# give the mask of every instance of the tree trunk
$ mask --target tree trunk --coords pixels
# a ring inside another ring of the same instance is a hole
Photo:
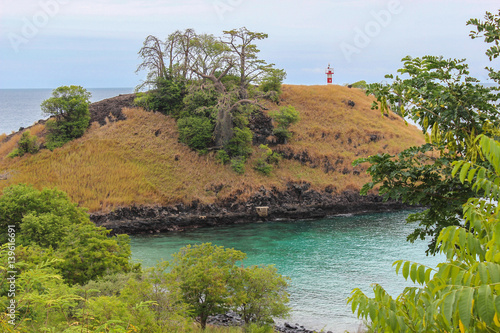
[[[214,132],[214,139],[216,147],[223,147],[228,144],[233,135],[233,124],[231,110],[228,108],[223,106],[219,108],[218,113],[217,121]]]

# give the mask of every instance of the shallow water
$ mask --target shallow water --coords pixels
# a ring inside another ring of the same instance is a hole
[[[391,295],[395,296],[412,283],[406,282],[402,276],[397,276],[392,267],[393,262],[400,259],[411,260],[434,267],[443,258],[429,257],[425,256],[427,242],[421,241],[413,244],[406,242],[406,237],[413,229],[413,225],[407,225],[404,220],[410,211],[348,216],[339,216],[321,220],[268,222],[199,229],[185,232],[175,232],[158,235],[131,237],[133,259],[140,261],[145,266],[152,266],[159,260],[169,260],[171,255],[185,245],[207,242],[237,249],[247,253],[246,265],[256,264],[275,265],[281,274],[291,277],[291,305],[294,310],[290,322],[296,322],[309,328],[331,330],[335,332],[356,331],[360,322],[351,312],[345,301],[353,288],[359,287],[366,293],[371,291],[370,283],[380,283]]]

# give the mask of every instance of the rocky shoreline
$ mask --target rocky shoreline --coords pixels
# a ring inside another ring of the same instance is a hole
[[[394,211],[409,208],[409,206],[396,201],[383,201],[382,197],[372,194],[363,197],[357,191],[346,191],[337,195],[326,190],[321,192],[311,189],[310,184],[303,182],[299,183],[289,182],[285,190],[280,191],[275,188],[269,189],[262,187],[247,200],[243,201],[236,197],[223,199],[213,204],[204,204],[194,201],[189,204],[180,204],[168,206],[137,206],[120,208],[108,213],[97,213],[91,214],[91,218],[96,225],[112,230],[112,234],[138,234],[188,230],[197,228],[245,223],[284,220],[317,219],[344,214],[355,214]]]
[[[231,312],[208,317],[207,323],[214,326],[219,326],[230,327],[243,326],[244,322],[238,314],[234,312],[230,311]],[[277,324],[273,325],[275,331],[283,333],[317,333],[317,331],[308,329],[301,325],[297,324],[291,324],[287,322],[282,323],[284,324]],[[332,333],[330,330],[325,333]]]

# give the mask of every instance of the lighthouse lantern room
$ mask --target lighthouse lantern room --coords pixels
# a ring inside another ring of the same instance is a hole
[[[332,84],[333,82],[332,76],[334,73],[333,67],[332,69],[330,66],[330,64],[328,64],[328,68],[327,66],[325,73],[326,71],[327,79],[327,84]]]

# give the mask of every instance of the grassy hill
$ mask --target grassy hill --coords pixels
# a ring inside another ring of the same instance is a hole
[[[420,144],[424,141],[421,131],[412,126],[406,126],[401,118],[395,115],[382,116],[379,111],[370,109],[372,98],[366,96],[362,90],[338,86],[300,86],[284,85],[280,105],[293,105],[300,113],[301,121],[291,127],[294,137],[285,145],[271,147],[286,156],[268,177],[252,169],[254,160],[259,157],[258,148],[247,163],[245,175],[237,175],[230,167],[217,163],[213,153],[201,156],[179,142],[174,119],[159,113],[146,112],[140,109],[125,109],[126,120],[108,123],[102,126],[95,122],[83,137],[53,151],[44,150],[35,155],[12,158],[6,157],[16,146],[20,133],[10,137],[0,136],[0,189],[15,183],[29,183],[38,188],[47,187],[56,187],[67,192],[75,202],[93,212],[106,212],[118,207],[136,205],[165,205],[191,202],[198,199],[201,203],[213,203],[225,198],[237,196],[243,201],[261,187],[283,189],[291,182],[309,182],[312,189],[337,193],[347,190],[358,190],[369,178],[364,169],[359,167],[355,169],[350,165],[354,159],[383,152],[394,154],[412,145]],[[44,125],[38,124],[31,128],[31,134],[43,133]],[[268,103],[269,111],[280,107]]]

